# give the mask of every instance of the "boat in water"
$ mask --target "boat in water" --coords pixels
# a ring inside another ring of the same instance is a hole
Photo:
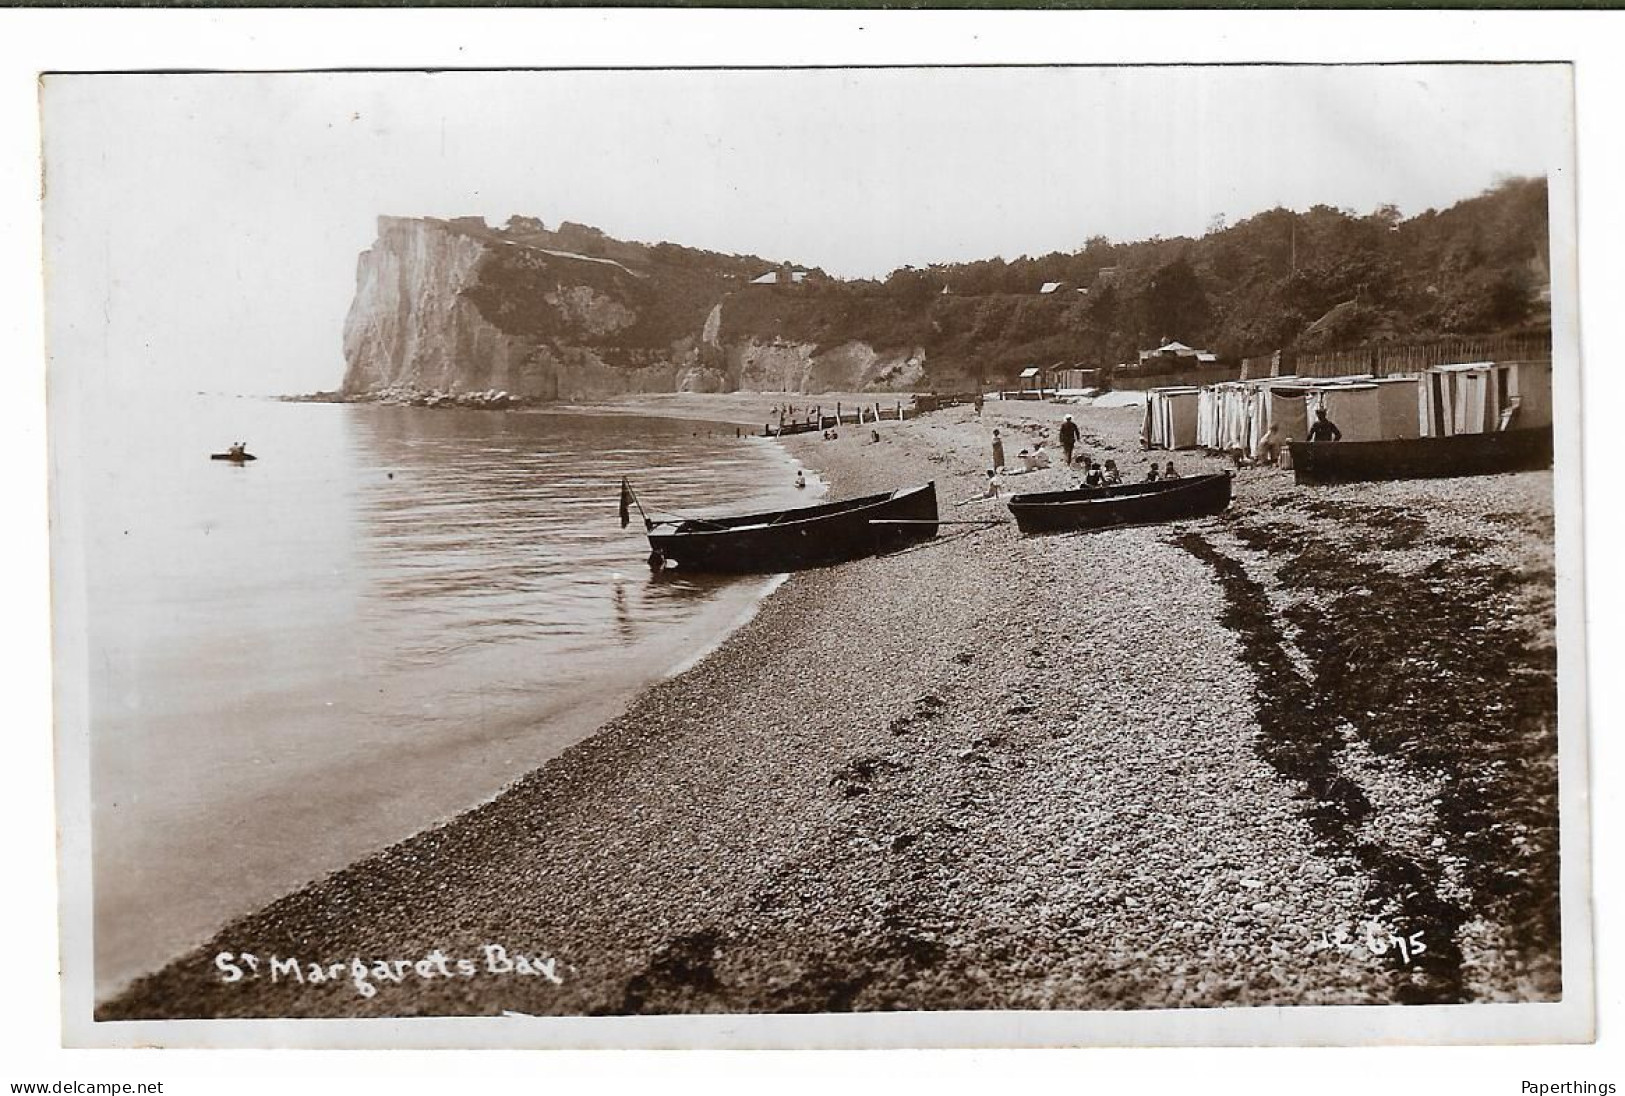
[[[217,461],[226,461],[239,464],[257,460],[256,456],[252,454],[244,452],[240,453],[226,452],[227,453],[212,453],[209,459]]]
[[[1233,477],[1229,472],[1139,483],[1014,495],[1007,505],[1020,530],[1025,533],[1054,533],[1169,522],[1215,515],[1225,510],[1231,502]]]
[[[1352,482],[1419,478],[1440,478],[1550,469],[1553,462],[1553,430],[1549,426],[1438,437],[1352,442],[1293,442],[1289,445],[1296,484],[1319,485]]]
[[[934,537],[938,530],[938,505],[934,481],[921,486],[787,510],[739,516],[645,522],[651,550],[651,566],[677,566],[681,571],[735,573],[772,573],[838,563],[899,549]]]

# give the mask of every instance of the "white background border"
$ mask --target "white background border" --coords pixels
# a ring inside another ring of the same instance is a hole
[[[436,1091],[478,1076],[596,1075],[603,1071],[744,1082],[783,1065],[817,1086],[890,1076],[988,1081],[1031,1068],[1096,1086],[1161,1089],[1176,1076],[1208,1090],[1279,1090],[1309,1082],[1322,1091],[1519,1091],[1519,1081],[1623,1081],[1597,1047],[1329,1051],[1095,1051],[1019,1056],[990,1052],[944,1055],[749,1055],[552,1054],[544,1061],[526,1054],[93,1052],[59,1050],[50,712],[44,439],[35,74],[42,69],[421,67],[678,64],[1575,60],[1579,143],[1580,303],[1587,450],[1592,686],[1593,851],[1597,866],[1616,860],[1617,798],[1606,795],[1617,758],[1618,691],[1606,672],[1618,663],[1618,587],[1610,552],[1615,516],[1602,435],[1616,428],[1606,408],[1619,397],[1620,283],[1622,171],[1617,104],[1625,101],[1625,80],[1618,63],[1622,16],[1615,13],[1136,13],[480,12],[4,11],[0,15],[0,266],[5,282],[0,332],[9,381],[0,432],[8,469],[6,677],[20,716],[9,730],[4,780],[8,956],[0,965],[4,1017],[0,1080],[167,1080],[166,1092],[215,1091],[207,1077],[230,1077],[234,1092],[284,1091],[288,1073],[339,1082],[388,1077],[393,1092]],[[1620,1002],[1606,939],[1618,876],[1598,866],[1598,995],[1604,1041]]]

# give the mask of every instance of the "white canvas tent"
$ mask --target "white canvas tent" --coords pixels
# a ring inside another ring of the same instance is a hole
[[[1192,385],[1151,389],[1147,394],[1145,416],[1142,436],[1148,448],[1175,449],[1195,448],[1198,444],[1198,398],[1200,390]]]
[[[1198,397],[1198,444],[1206,448],[1226,452],[1238,449],[1253,455],[1271,424],[1279,426],[1282,440],[1304,440],[1316,410],[1323,408],[1342,431],[1346,440],[1371,440],[1416,436],[1416,382],[1414,378],[1378,379],[1365,375],[1333,378],[1272,377],[1203,386]]]

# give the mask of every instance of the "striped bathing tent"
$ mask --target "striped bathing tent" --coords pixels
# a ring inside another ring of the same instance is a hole
[[[1381,378],[1369,375],[1315,378],[1289,376],[1227,382],[1197,388],[1179,387],[1152,390],[1147,397],[1144,434],[1148,447],[1170,449],[1199,447],[1214,451],[1254,454],[1272,424],[1279,426],[1282,441],[1305,440],[1318,410],[1325,410],[1347,441],[1391,440],[1550,425],[1550,363],[1472,363],[1439,366],[1417,373]]]
[[[1207,450],[1255,454],[1271,425],[1279,426],[1281,441],[1304,440],[1317,411],[1324,409],[1348,440],[1370,440],[1386,437],[1415,437],[1417,427],[1416,382],[1414,378],[1379,379],[1367,375],[1333,378],[1275,377],[1224,383],[1202,388],[1197,397],[1197,444]]]
[[[1146,447],[1172,450],[1194,448],[1200,444],[1198,433],[1198,402],[1201,389],[1194,386],[1176,386],[1152,389],[1147,392],[1142,430],[1142,440]]]
[[[1423,436],[1451,436],[1459,434],[1495,432],[1502,429],[1539,427],[1551,425],[1551,366],[1549,362],[1479,363],[1437,366],[1422,373],[1420,380],[1420,428]]]

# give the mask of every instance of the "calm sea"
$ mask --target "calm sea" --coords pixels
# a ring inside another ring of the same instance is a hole
[[[647,505],[701,513],[807,502],[793,486],[795,463],[773,444],[714,426],[674,420],[327,405],[202,396],[157,410],[119,415],[99,427],[98,448],[121,456],[89,473],[86,561],[90,648],[96,983],[101,995],[202,941],[228,919],[480,801],[602,725],[637,691],[716,642],[751,612],[772,580],[652,579],[639,521],[623,531],[617,515],[619,479],[628,474]],[[238,439],[261,459],[241,468],[206,458]]]

